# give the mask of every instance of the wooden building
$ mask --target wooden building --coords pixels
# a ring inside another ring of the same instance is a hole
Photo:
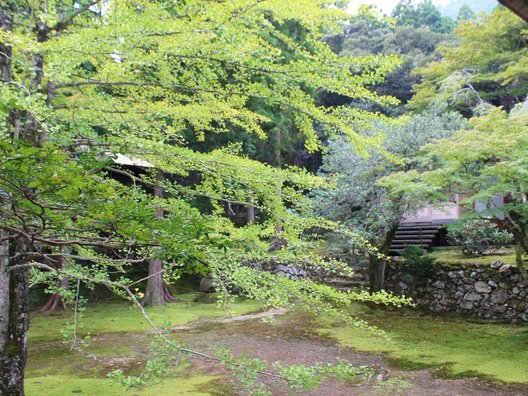
[[[499,0],[499,2],[526,21],[528,21],[528,0]]]

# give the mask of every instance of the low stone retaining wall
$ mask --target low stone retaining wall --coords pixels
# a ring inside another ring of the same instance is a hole
[[[467,315],[484,318],[499,319],[504,319],[512,321],[528,321],[528,282],[520,278],[517,268],[498,261],[491,264],[458,265],[435,263],[425,268],[421,269],[402,263],[391,263],[387,265],[386,278],[386,289],[401,295],[411,296],[418,307],[434,312],[457,312]]]

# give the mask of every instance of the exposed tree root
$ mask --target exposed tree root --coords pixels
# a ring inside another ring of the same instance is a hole
[[[47,303],[39,310],[39,312],[44,313],[49,313],[54,311],[58,308],[65,309],[67,309],[67,305],[59,294],[53,294],[49,299]]]

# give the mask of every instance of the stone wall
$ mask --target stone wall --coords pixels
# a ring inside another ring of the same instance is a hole
[[[500,262],[484,265],[479,264],[465,265],[459,265],[435,263],[424,269],[420,269],[401,263],[396,262],[388,264],[386,276],[386,289],[396,293],[412,297],[419,308],[434,312],[456,312],[471,316],[494,319],[504,319],[512,321],[528,321],[528,282],[520,278],[517,268]]]

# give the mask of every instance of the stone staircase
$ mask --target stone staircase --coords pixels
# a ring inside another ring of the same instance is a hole
[[[324,282],[327,284],[334,287],[339,290],[344,291],[350,291],[369,290],[369,282],[367,272],[363,270],[352,273],[352,275],[342,275],[334,278],[328,279]]]
[[[432,246],[434,240],[437,236],[442,226],[441,224],[434,224],[430,222],[425,222],[421,223],[403,223],[398,228],[388,254],[394,255],[398,255],[408,246],[417,246],[426,249]]]

